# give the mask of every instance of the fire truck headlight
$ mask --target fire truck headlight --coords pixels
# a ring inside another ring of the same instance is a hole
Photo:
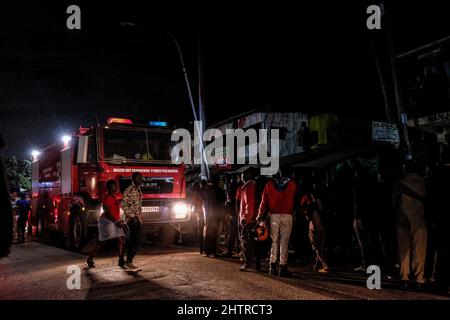
[[[189,206],[185,203],[179,202],[181,203],[176,203],[173,208],[175,215],[175,219],[184,219],[188,217],[189,213]]]

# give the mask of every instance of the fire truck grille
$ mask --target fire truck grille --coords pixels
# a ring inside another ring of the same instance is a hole
[[[104,130],[104,160],[117,160],[121,159],[128,160],[151,161],[171,161],[170,148],[172,143],[170,134],[166,132],[154,132],[150,130],[114,129],[109,128]]]

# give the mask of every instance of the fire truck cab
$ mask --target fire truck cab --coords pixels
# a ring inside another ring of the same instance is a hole
[[[67,246],[79,252],[97,230],[97,221],[102,212],[102,199],[106,192],[106,181],[115,178],[120,189],[119,199],[130,184],[133,172],[140,172],[144,178],[141,187],[143,198],[142,219],[145,233],[157,244],[163,246],[171,244],[182,223],[190,220],[191,207],[186,197],[185,165],[173,165],[171,159],[171,130],[166,128],[166,123],[152,121],[145,125],[135,125],[130,119],[110,118],[106,125],[99,125],[89,128],[81,128],[71,137],[65,137],[62,142],[52,144],[43,150],[32,162],[32,207],[31,220],[39,237],[43,237],[48,231],[55,231],[65,234],[67,241]]]

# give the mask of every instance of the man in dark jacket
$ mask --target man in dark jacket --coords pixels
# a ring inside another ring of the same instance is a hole
[[[197,181],[193,184],[190,195],[192,204],[194,207],[194,214],[196,218],[197,232],[197,237],[199,246],[199,250],[200,254],[204,255],[204,234],[203,236],[204,228],[204,217],[202,208],[201,195],[201,187],[200,182]]]
[[[25,193],[21,193],[19,197],[21,197],[16,202],[16,210],[18,218],[17,219],[17,233],[18,243],[24,243],[25,241],[25,229],[26,223],[28,219],[28,215],[30,208],[30,201],[26,199],[26,197]]]
[[[213,176],[211,180],[212,185],[205,188],[201,191],[202,204],[205,220],[205,229],[204,233],[205,237],[205,244],[204,248],[206,257],[212,256],[217,257],[221,256],[217,252],[217,242],[220,222],[225,213],[226,194],[224,190],[219,187],[220,180],[219,176]]]
[[[233,252],[236,247],[236,244],[240,245],[239,234],[239,219],[238,219],[240,204],[237,203],[240,201],[240,195],[237,199],[238,187],[240,191],[241,186],[242,188],[242,183],[238,174],[231,182],[227,191],[227,199],[228,211],[230,215],[229,228],[229,233],[227,249],[227,256],[229,257],[233,256]]]

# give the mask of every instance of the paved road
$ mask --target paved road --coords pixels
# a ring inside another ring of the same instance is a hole
[[[130,274],[119,268],[113,251],[97,258],[97,267],[93,269],[85,269],[84,264],[85,256],[48,245],[34,242],[19,245],[14,245],[11,256],[0,260],[0,299],[163,299],[221,299],[230,300],[237,299],[280,300],[379,299],[445,299],[433,294],[397,290],[393,284],[383,281],[382,290],[368,290],[365,286],[366,275],[347,274],[343,272],[333,275],[317,275],[305,269],[293,267],[294,277],[290,279],[270,278],[263,272],[238,272],[239,262],[238,258],[218,259],[201,257],[194,248],[176,247],[161,249],[145,247],[136,258],[135,263],[144,269],[137,274]],[[69,290],[66,283],[69,276],[66,272],[69,265],[75,265],[81,267],[81,289]]]

